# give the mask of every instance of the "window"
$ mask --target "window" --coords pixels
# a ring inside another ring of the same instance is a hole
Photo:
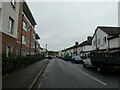
[[[9,18],[8,29],[8,33],[13,34],[13,31],[14,21],[10,16]]]
[[[23,28],[26,32],[27,30],[27,25],[25,21],[23,21]]]
[[[15,0],[11,0],[11,4],[13,8],[14,9],[16,5],[16,4]]]
[[[98,39],[98,45],[100,45],[100,39]]]
[[[22,35],[22,44],[26,45],[26,36]]]
[[[6,55],[8,58],[10,54],[11,54],[13,50],[12,51],[13,46],[11,44],[7,44],[6,47]]]
[[[107,40],[105,36],[103,39],[103,44],[106,43]]]

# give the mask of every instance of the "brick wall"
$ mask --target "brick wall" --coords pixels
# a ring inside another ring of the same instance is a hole
[[[6,52],[6,46],[7,44],[11,44],[13,49],[13,52],[15,55],[16,51],[16,38],[10,36],[6,34],[2,33],[2,52]]]

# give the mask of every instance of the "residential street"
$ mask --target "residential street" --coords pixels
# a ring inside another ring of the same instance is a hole
[[[119,87],[118,82],[119,82],[118,79],[119,77],[118,72],[105,72],[107,73],[98,72],[94,69],[90,68],[84,68],[83,69],[82,64],[75,64],[68,61],[65,61],[61,59],[55,58],[51,60],[50,61],[48,65],[46,70],[45,71],[45,75],[44,73],[43,78],[38,88],[117,88]]]
[[[6,3],[6,0],[0,0],[0,43],[1,41],[0,48],[0,89],[27,89],[34,90],[32,89],[55,88],[68,88],[91,89],[100,89],[120,90],[120,18],[118,18],[120,15],[120,1],[118,0],[72,0],[54,0],[45,0],[41,1],[37,0],[8,0]]]
[[[5,88],[29,88],[29,87],[36,77],[46,63],[48,63],[49,60],[47,59],[40,61],[30,65],[24,68],[14,72],[10,74],[8,75],[10,76],[3,77],[2,87]]]

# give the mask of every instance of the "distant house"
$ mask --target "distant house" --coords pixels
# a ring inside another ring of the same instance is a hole
[[[38,39],[39,41],[40,37],[36,32],[35,36],[35,40],[36,38],[35,43],[35,54],[39,54],[40,52],[40,45]]]
[[[109,50],[113,50],[120,49],[120,27],[104,27],[101,26],[97,27],[97,28],[94,33],[92,41],[92,49],[95,50],[104,50],[108,51]]]
[[[68,53],[74,55],[74,54],[78,54],[77,50],[78,52],[77,47],[78,49],[78,42],[75,42],[75,46],[74,44],[73,46],[68,48],[63,51],[66,53]]]
[[[87,40],[83,41],[82,43],[78,44],[78,42],[75,42],[75,45],[64,50],[64,53],[71,53],[73,55],[78,54],[80,56],[82,52],[87,52],[92,50],[92,38],[93,37],[89,36],[88,35]]]
[[[93,37],[89,36],[88,35],[87,40],[83,41],[80,45],[79,43],[78,51],[80,56],[82,56],[83,53],[88,52],[92,50],[92,38]]]

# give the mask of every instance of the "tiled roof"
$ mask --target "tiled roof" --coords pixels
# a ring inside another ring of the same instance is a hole
[[[110,35],[119,35],[120,33],[120,27],[97,27],[99,28],[107,34]]]
[[[92,45],[92,38],[91,40],[87,40],[81,43],[80,46],[91,45]]]

